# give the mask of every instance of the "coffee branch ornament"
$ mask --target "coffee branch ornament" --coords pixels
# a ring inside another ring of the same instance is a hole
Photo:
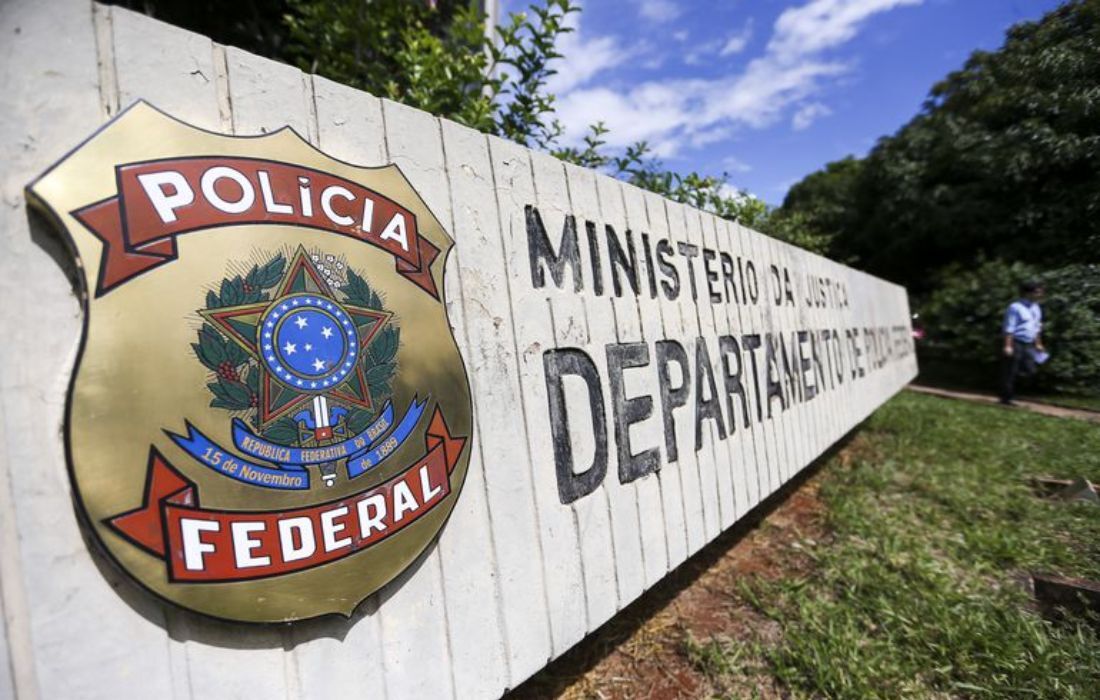
[[[65,431],[70,472],[79,515],[108,556],[141,585],[167,601],[210,616],[252,622],[294,621],[329,614],[350,615],[360,602],[401,573],[433,542],[453,509],[467,472],[473,427],[468,379],[445,313],[443,274],[451,239],[396,165],[366,169],[320,153],[289,128],[259,137],[233,137],[202,131],[138,101],[28,186],[28,199],[50,216],[80,262],[85,322],[81,349],[70,386]]]

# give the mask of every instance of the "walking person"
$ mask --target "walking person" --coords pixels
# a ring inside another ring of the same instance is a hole
[[[1042,310],[1039,302],[1043,299],[1044,289],[1038,281],[1029,280],[1022,283],[1019,289],[1020,297],[1011,303],[1006,311],[1003,326],[1003,352],[1000,403],[1012,406],[1017,378],[1022,376],[1026,377],[1035,374],[1037,366],[1037,353],[1046,353],[1041,339],[1042,321]]]

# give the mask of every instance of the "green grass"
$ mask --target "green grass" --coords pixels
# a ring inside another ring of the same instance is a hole
[[[904,392],[877,412],[850,447],[851,460],[834,459],[825,469],[821,495],[827,506],[829,537],[812,548],[812,570],[775,581],[752,579],[742,587],[741,598],[781,624],[780,639],[763,649],[753,641],[688,645],[689,658],[720,687],[746,687],[745,678],[731,685],[720,680],[755,666],[740,657],[759,655],[763,669],[797,696],[851,698],[945,697],[1100,698],[1100,627],[1073,617],[1055,625],[1035,612],[1024,583],[1030,571],[1100,579],[1100,507],[1089,504],[1065,504],[1037,498],[1026,481],[1027,476],[1084,477],[1100,482],[1100,429],[1097,425]]]

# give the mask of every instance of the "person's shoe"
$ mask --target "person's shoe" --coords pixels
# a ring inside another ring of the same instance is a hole
[[[1011,407],[1016,407],[1019,405],[1010,399],[1003,399],[1003,398],[999,400],[1000,405]]]

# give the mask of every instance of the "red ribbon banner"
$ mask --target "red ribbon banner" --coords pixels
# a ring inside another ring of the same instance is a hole
[[[176,236],[213,227],[249,224],[268,224],[305,226],[362,240],[395,256],[396,271],[438,299],[439,295],[429,269],[440,250],[419,234],[415,215],[397,203],[350,180],[302,166],[267,160],[230,157],[190,157],[116,165],[117,195],[71,213],[104,243],[104,254],[97,285],[97,298],[136,276],[177,258]]]
[[[154,448],[151,452],[145,499],[141,508],[110,518],[108,523],[129,541],[166,561],[171,582],[194,583],[252,580],[296,572],[339,560],[363,550],[407,527],[443,501],[450,494],[450,477],[467,439],[451,436],[440,408],[436,408],[425,437],[426,453],[402,473],[374,488],[334,501],[292,510],[264,511],[211,510],[200,507],[197,487],[172,467]]]

